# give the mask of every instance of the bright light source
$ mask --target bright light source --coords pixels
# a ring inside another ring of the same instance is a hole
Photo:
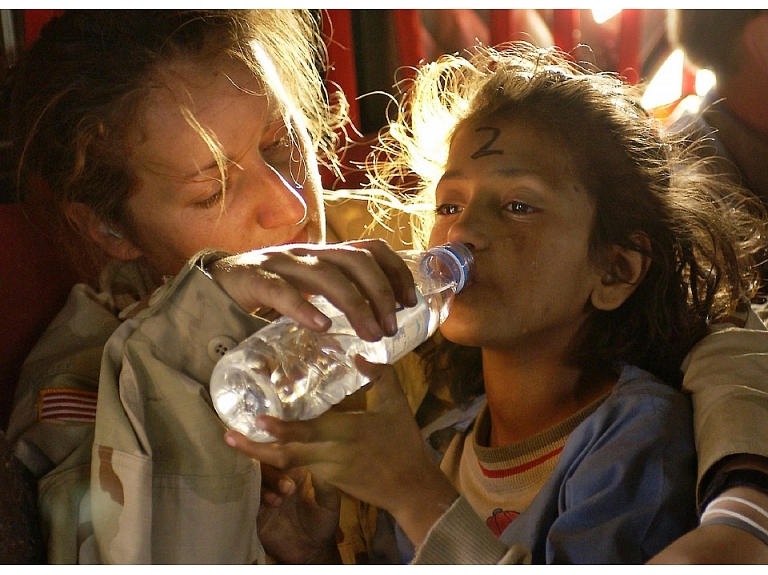
[[[695,81],[695,90],[697,95],[703,96],[716,84],[716,77],[712,71],[705,69],[701,69],[696,72]]]
[[[684,56],[682,51],[678,49],[672,52],[649,83],[641,100],[641,104],[644,108],[649,109],[669,104],[679,99],[682,94],[682,89]]]
[[[614,16],[621,12],[621,9],[608,6],[603,6],[601,7],[592,9],[592,14],[594,21],[598,24],[602,24],[610,19]]]

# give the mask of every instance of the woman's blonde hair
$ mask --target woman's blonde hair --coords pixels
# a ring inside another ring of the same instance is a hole
[[[19,188],[25,189],[36,179],[43,179],[58,207],[71,202],[85,203],[104,221],[127,225],[125,201],[137,180],[128,163],[128,134],[139,120],[144,100],[168,65],[177,62],[215,63],[218,58],[234,58],[249,66],[271,91],[278,92],[290,109],[282,111],[307,132],[320,161],[332,169],[337,167],[336,153],[346,120],[347,103],[341,91],[329,96],[325,86],[326,49],[318,22],[319,14],[303,10],[67,10],[43,29],[39,40],[27,51],[14,75],[10,114],[12,135],[19,154]],[[197,123],[191,111],[180,105],[180,111],[211,148],[223,172],[225,163],[216,138]]]

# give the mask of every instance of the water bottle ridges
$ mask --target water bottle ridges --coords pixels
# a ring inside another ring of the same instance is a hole
[[[314,296],[309,300],[331,319],[333,325],[327,332],[319,333],[302,327],[287,318],[282,318],[250,336],[224,356],[217,364],[211,377],[210,390],[215,408],[226,425],[243,433],[255,441],[269,441],[274,439],[253,427],[254,417],[259,414],[267,414],[286,420],[309,419],[316,417],[364,385],[364,379],[354,366],[354,357],[359,354],[372,362],[393,363],[431,336],[446,317],[454,295],[465,286],[473,264],[472,254],[465,245],[453,243],[433,248],[424,253],[412,251],[400,253],[411,269],[417,288],[418,304],[410,308],[402,308],[397,312],[398,334],[373,342],[367,342],[358,338],[344,315],[321,296]]]

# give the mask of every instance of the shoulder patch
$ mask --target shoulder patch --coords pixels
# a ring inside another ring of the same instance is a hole
[[[74,389],[66,389],[58,388],[41,390],[39,394],[38,407],[38,420],[53,420],[84,423],[95,423],[97,400],[97,392]]]

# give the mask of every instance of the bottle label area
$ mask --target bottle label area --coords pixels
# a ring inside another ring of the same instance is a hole
[[[429,306],[417,288],[416,292],[419,303],[410,308],[400,308],[397,312],[398,332],[394,336],[383,339],[386,349],[387,363],[394,363],[423,342],[431,335],[429,331],[430,325],[430,313]]]

